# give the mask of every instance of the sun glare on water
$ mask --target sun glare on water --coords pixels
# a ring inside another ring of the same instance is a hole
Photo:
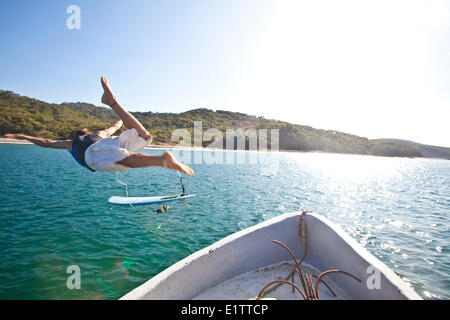
[[[302,164],[308,167],[313,171],[333,180],[338,180],[343,183],[356,183],[365,181],[368,179],[379,179],[392,178],[398,175],[405,163],[399,159],[390,159],[372,156],[349,155],[333,154],[312,153],[301,159]]]

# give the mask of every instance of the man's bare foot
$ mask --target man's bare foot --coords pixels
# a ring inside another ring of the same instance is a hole
[[[104,90],[104,93],[101,99],[101,102],[109,106],[110,106],[114,103],[115,99],[115,97],[112,91],[106,78],[107,77],[101,77],[101,83]]]
[[[162,166],[170,169],[177,170],[186,174],[190,176],[194,176],[194,171],[189,167],[186,165],[179,163],[172,154],[171,152],[166,151],[163,155]]]

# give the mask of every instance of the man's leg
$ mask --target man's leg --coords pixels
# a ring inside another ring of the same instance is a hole
[[[159,166],[174,170],[177,170],[191,176],[194,175],[194,171],[186,165],[179,163],[175,158],[170,152],[166,152],[162,155],[153,155],[142,153],[135,153],[122,160],[116,163],[126,166],[130,168],[142,168],[152,166]]]
[[[153,155],[142,153],[134,153],[122,160],[116,163],[132,168],[140,168],[152,166],[159,166],[179,171],[191,176],[194,175],[194,171],[186,165],[179,163],[170,152],[166,152],[162,155]],[[102,103],[110,106],[116,113],[123,122],[124,126],[129,129],[131,128],[135,128],[139,135],[146,140],[150,140],[151,136],[148,132],[136,118],[128,112],[116,101],[106,78],[102,76],[101,81],[104,91],[102,98]]]
[[[111,107],[123,122],[124,126],[128,129],[134,128],[138,132],[139,136],[146,140],[152,139],[149,133],[135,117],[127,111],[116,101],[108,82],[105,76],[101,78],[101,83],[104,90],[104,93],[101,100],[103,103]]]
[[[115,125],[109,128],[96,132],[96,134],[103,138],[107,138],[114,134],[117,130],[119,130],[122,125],[123,125],[123,121],[121,120],[120,120],[116,122]]]

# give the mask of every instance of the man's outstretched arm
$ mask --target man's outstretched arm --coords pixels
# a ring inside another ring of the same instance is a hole
[[[67,149],[70,153],[72,146],[72,141],[70,140],[54,140],[43,138],[30,136],[19,134],[6,134],[5,136],[6,138],[22,140],[26,140],[31,142],[41,147],[48,148],[63,149]]]

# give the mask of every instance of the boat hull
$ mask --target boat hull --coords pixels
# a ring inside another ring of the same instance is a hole
[[[299,260],[303,255],[303,248],[298,229],[301,213],[295,212],[284,214],[228,236],[213,244],[192,254],[168,268],[121,298],[122,299],[181,299],[185,300],[192,299],[209,289],[245,273],[266,266],[290,260],[289,254],[278,245],[274,244],[272,240],[280,241],[289,247]],[[352,299],[422,299],[419,295],[382,262],[372,255],[339,227],[324,217],[316,214],[308,214],[304,217],[307,233],[307,254],[305,262],[322,271],[333,269],[339,269],[350,273],[361,279],[361,283],[351,278],[341,274],[333,274],[327,275],[335,283]]]

